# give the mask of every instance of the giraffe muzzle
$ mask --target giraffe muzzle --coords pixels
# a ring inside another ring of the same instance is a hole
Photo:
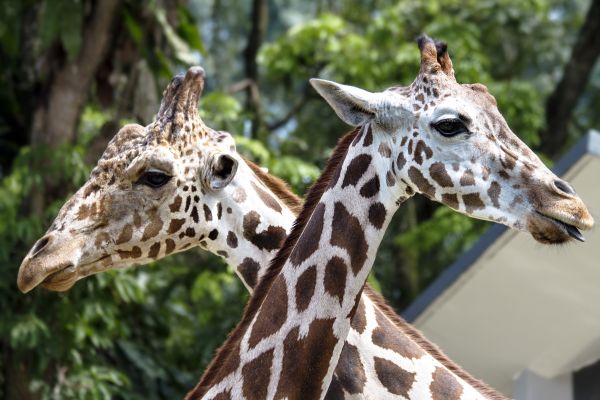
[[[68,289],[74,284],[77,279],[77,266],[80,256],[82,246],[84,242],[83,238],[74,238],[52,232],[38,240],[20,266],[17,278],[17,285],[21,292],[26,293],[40,285],[56,291],[63,291]]]

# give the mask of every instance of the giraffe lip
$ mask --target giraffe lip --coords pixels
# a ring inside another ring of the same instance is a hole
[[[85,272],[85,269],[90,266],[94,265],[111,256],[107,254],[92,261],[76,265],[72,263],[67,263],[60,267],[60,269],[47,276],[39,285],[51,291],[65,291],[71,288],[77,280],[90,274]]]
[[[53,291],[64,291],[69,289],[75,282],[77,274],[76,268],[73,263],[67,263],[57,271],[56,271],[46,277],[40,284],[40,286]]]
[[[581,242],[585,242],[585,238],[580,231],[579,228],[572,224],[566,222],[556,217],[552,216],[536,211],[537,214],[542,217],[550,220],[557,225],[563,230],[572,238]]]

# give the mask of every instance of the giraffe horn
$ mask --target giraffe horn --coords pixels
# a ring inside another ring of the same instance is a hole
[[[417,42],[419,49],[421,53],[421,60],[420,73],[434,73],[438,72],[442,68],[437,58],[437,52],[436,45],[433,39],[426,34],[422,34],[417,38]]]
[[[164,120],[172,122],[179,113],[185,119],[195,118],[198,114],[198,102],[204,87],[204,70],[198,66],[194,66],[189,69],[185,75],[180,74],[173,78],[163,93],[163,98],[157,116],[157,120]]]
[[[445,42],[433,39],[426,34],[423,34],[417,38],[417,43],[421,53],[421,73],[436,73],[440,70],[450,78],[454,79],[454,72],[451,59],[450,58],[447,49],[447,45]]]
[[[447,43],[442,41],[434,40],[435,45],[437,54],[437,60],[441,67],[443,72],[451,78],[455,79],[452,61],[449,56]]]

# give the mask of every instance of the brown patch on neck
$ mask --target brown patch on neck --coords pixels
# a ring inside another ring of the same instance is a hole
[[[200,399],[213,385],[225,377],[221,370],[221,366],[227,363],[228,358],[237,357],[241,340],[270,290],[273,283],[288,259],[307,223],[312,215],[315,208],[338,168],[345,158],[350,144],[360,131],[359,127],[340,139],[322,174],[313,185],[309,191],[304,205],[292,229],[283,246],[274,258],[265,274],[256,287],[254,294],[247,303],[242,319],[231,333],[209,365],[195,388],[185,396],[187,400]],[[258,177],[267,175],[256,166],[252,169]],[[272,186],[263,181],[270,188]],[[252,162],[247,163],[251,166]]]
[[[441,363],[445,367],[472,387],[487,398],[491,400],[507,400],[506,397],[487,385],[483,382],[475,378],[451,360],[434,344],[427,339],[415,328],[395,313],[393,309],[388,305],[383,297],[372,289],[369,285],[365,285],[364,292],[367,296],[374,304],[378,311],[382,312],[394,325],[425,351]]]
[[[276,196],[279,199],[296,215],[298,215],[302,209],[303,202],[301,198],[292,192],[284,181],[279,178],[269,174],[256,164],[242,156],[243,161],[247,164],[259,180],[269,188]]]

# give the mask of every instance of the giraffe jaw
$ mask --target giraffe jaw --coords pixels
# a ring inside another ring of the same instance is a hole
[[[61,292],[69,290],[78,280],[93,274],[109,269],[106,265],[106,262],[111,260],[111,255],[107,254],[93,261],[82,264],[76,266],[71,263],[46,277],[39,285],[49,290],[54,291]]]
[[[575,220],[571,218],[559,214],[551,213],[546,214],[539,211],[535,211],[535,215],[528,221],[528,228],[534,238],[541,243],[550,244],[558,244],[566,242],[572,239],[584,242],[585,238],[580,231],[580,228],[584,230],[589,229],[593,226],[593,222]]]

